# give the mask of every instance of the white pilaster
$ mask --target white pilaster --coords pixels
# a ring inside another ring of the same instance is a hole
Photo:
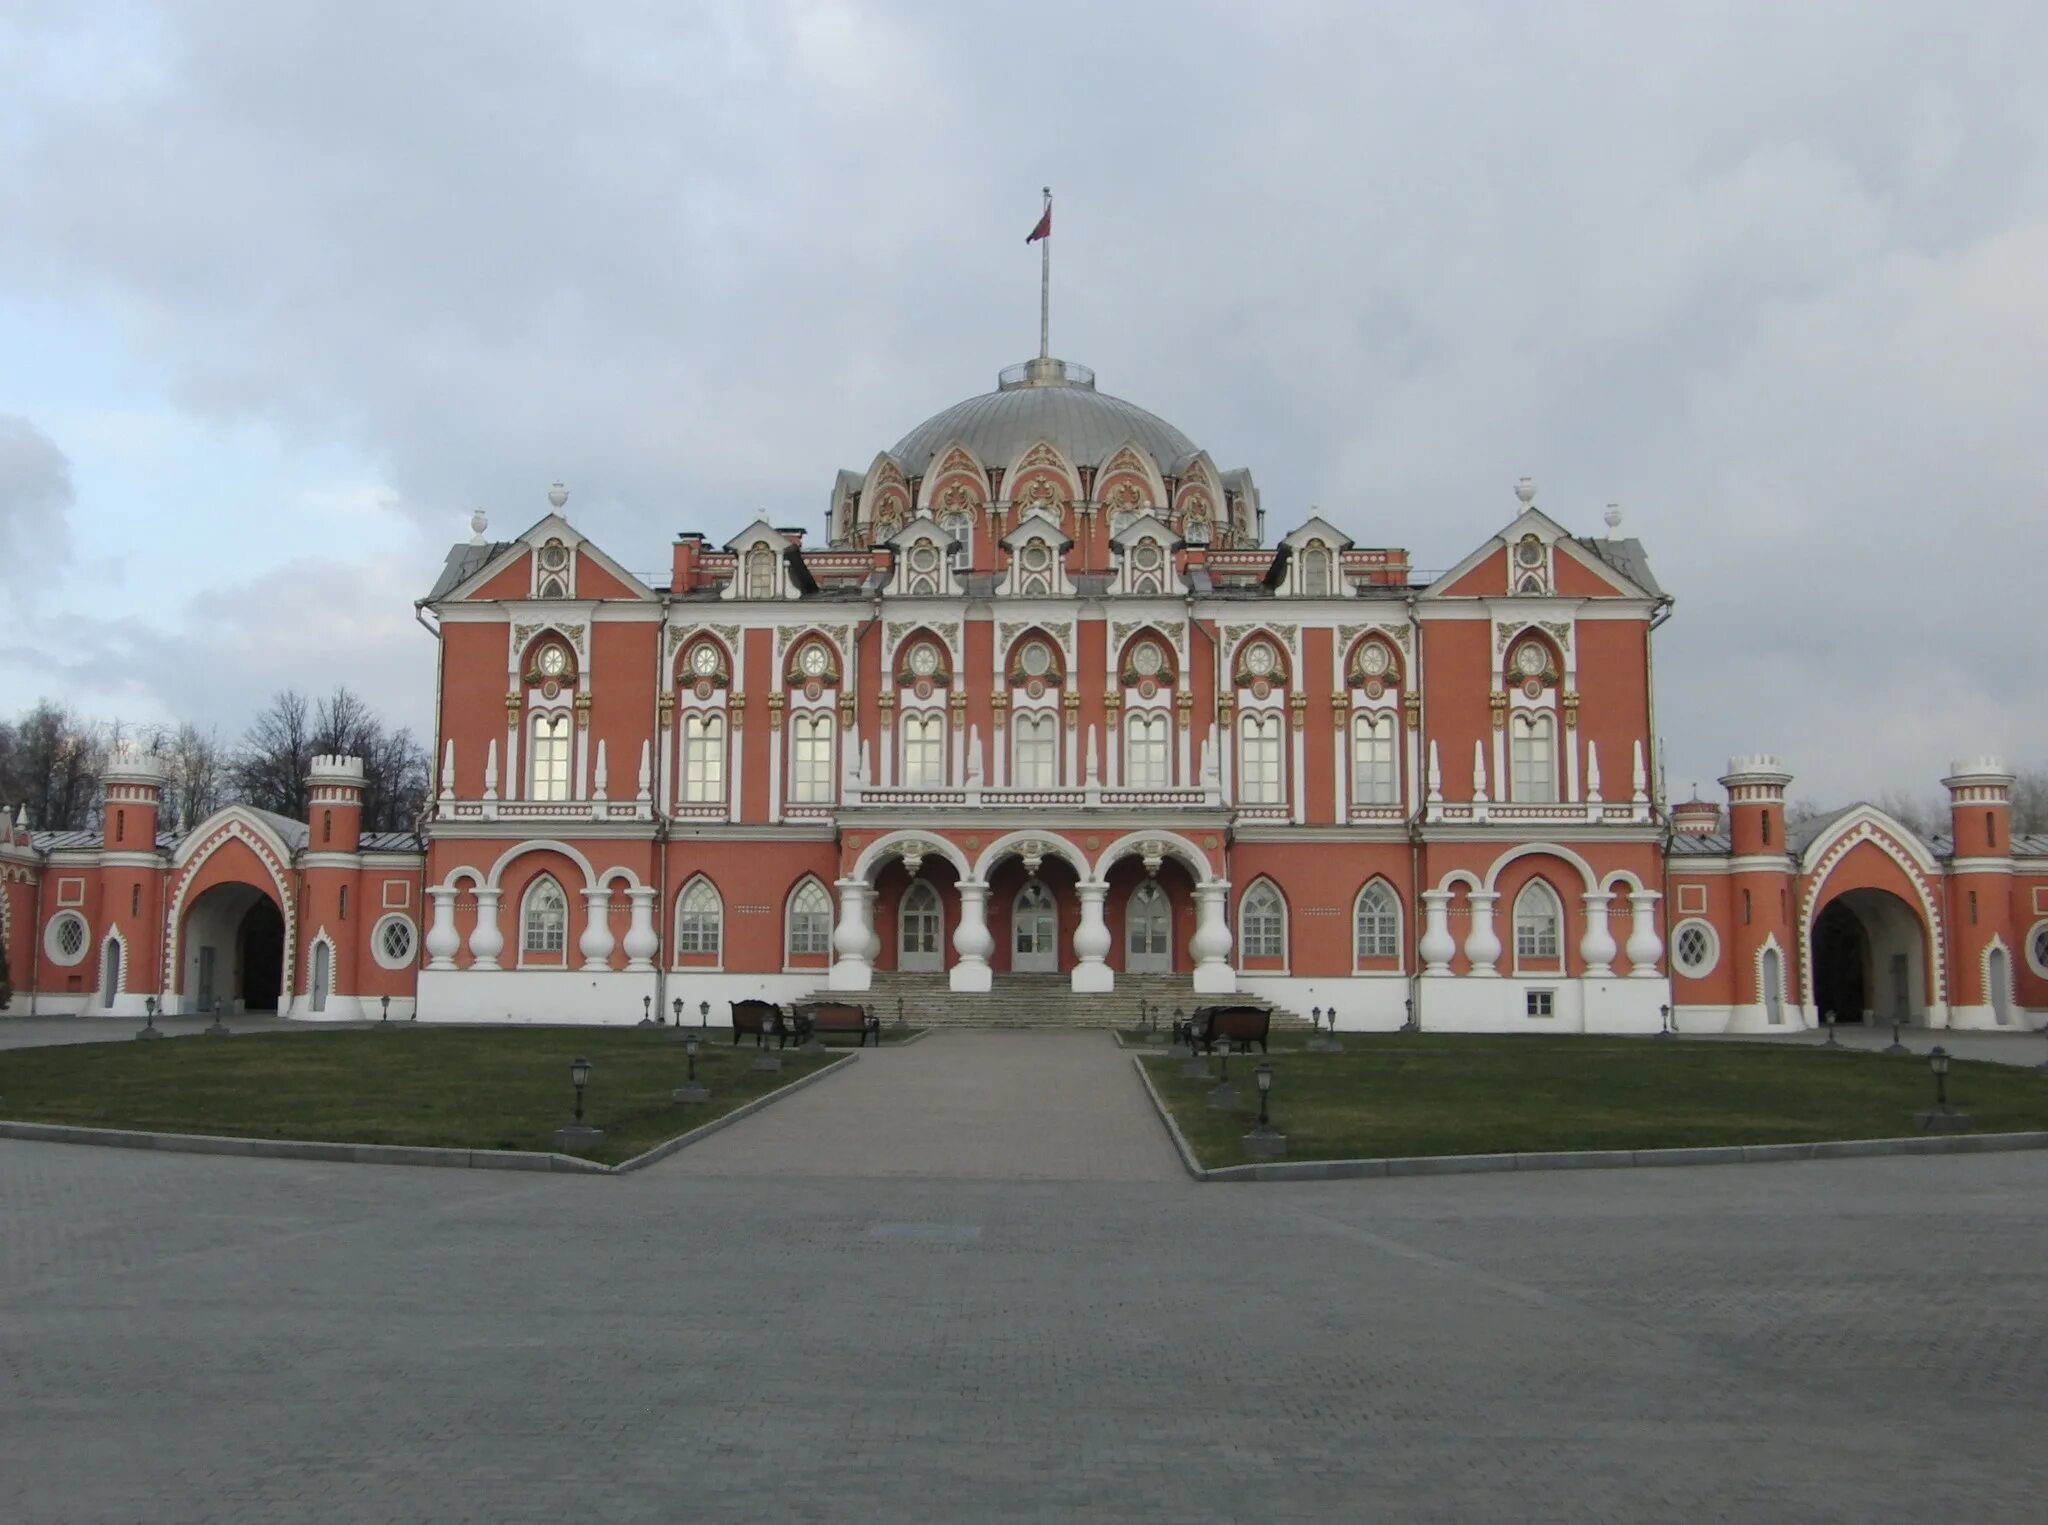
[[[1607,921],[1612,895],[1602,892],[1583,894],[1586,925],[1579,947],[1580,954],[1586,965],[1585,975],[1589,977],[1606,977],[1612,974],[1612,962],[1618,950]]]
[[[432,919],[426,937],[425,946],[429,956],[428,969],[452,969],[456,967],[454,957],[461,945],[454,917],[454,902],[456,891],[452,888],[434,887],[429,892],[433,907]]]
[[[991,989],[992,977],[988,960],[995,944],[986,922],[987,882],[964,879],[957,884],[961,912],[952,938],[957,960],[950,972],[949,985],[954,992],[985,993]]]
[[[1071,989],[1077,993],[1106,993],[1114,988],[1113,970],[1104,962],[1113,942],[1103,915],[1108,887],[1106,882],[1089,880],[1078,883],[1076,887],[1080,900],[1081,918],[1072,939],[1077,962],[1071,974]]]
[[[1656,908],[1662,897],[1658,892],[1638,891],[1630,893],[1631,913],[1631,929],[1623,949],[1631,963],[1631,977],[1653,979],[1662,977],[1657,965],[1663,954],[1664,948],[1656,927]]]
[[[609,923],[610,892],[607,887],[585,888],[582,892],[586,907],[585,925],[578,941],[578,947],[583,956],[582,968],[597,970],[608,969],[615,942]]]
[[[1469,892],[1471,924],[1464,946],[1472,975],[1479,977],[1498,977],[1497,965],[1502,952],[1502,944],[1494,926],[1494,908],[1499,897],[1496,892],[1476,891]]]
[[[1197,961],[1193,974],[1193,990],[1199,994],[1228,994],[1236,992],[1236,975],[1230,961],[1234,942],[1225,914],[1230,884],[1225,881],[1215,880],[1196,885],[1195,892],[1199,921],[1189,949]]]
[[[477,918],[469,940],[473,970],[494,970],[500,967],[498,957],[504,946],[504,938],[498,926],[498,914],[501,890],[480,887],[477,891]]]
[[[654,904],[657,892],[653,887],[638,887],[628,890],[632,917],[622,946],[628,958],[628,969],[634,971],[653,971],[653,958],[659,947],[659,938],[653,922]]]
[[[1424,932],[1418,943],[1418,954],[1424,960],[1426,974],[1446,974],[1450,972],[1450,962],[1456,951],[1456,944],[1449,930],[1448,917],[1449,890],[1422,891],[1420,898],[1425,912]]]
[[[837,882],[840,900],[838,921],[831,939],[836,958],[829,971],[828,988],[837,991],[862,991],[871,988],[872,968],[867,955],[871,932],[867,919],[868,902],[865,882],[859,879],[842,879]]]

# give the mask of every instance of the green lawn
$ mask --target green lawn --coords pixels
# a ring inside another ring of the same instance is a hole
[[[407,1028],[269,1033],[217,1038],[193,1035],[148,1042],[102,1042],[0,1051],[0,1118],[97,1127],[315,1141],[545,1151],[574,1110],[569,1061],[580,1055],[593,1063],[585,1104],[587,1120],[607,1132],[603,1146],[587,1157],[617,1164],[833,1061],[788,1051],[780,1073],[753,1072],[754,1047],[713,1032],[700,1050],[697,1075],[712,1090],[709,1104],[675,1106],[670,1093],[684,1082],[685,1054],[666,1029]]]
[[[1274,1126],[1287,1135],[1287,1158],[1299,1160],[1751,1144],[1904,1136],[1915,1132],[1914,1114],[1932,1105],[1935,1088],[1925,1058],[1759,1045],[1577,1037],[1347,1034],[1342,1055],[1276,1050],[1270,1108]],[[1211,1082],[1181,1078],[1181,1060],[1150,1057],[1142,1061],[1202,1164],[1210,1168],[1247,1162],[1240,1141],[1256,1117],[1255,1056],[1232,1058],[1229,1076],[1246,1103],[1236,1110],[1213,1109],[1205,1101]],[[1949,1077],[1949,1099],[1983,1132],[2048,1130],[2048,1076],[2013,1066],[1956,1061]]]

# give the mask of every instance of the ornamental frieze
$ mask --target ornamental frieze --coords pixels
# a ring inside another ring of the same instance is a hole
[[[1390,625],[1375,623],[1337,625],[1337,643],[1340,651],[1349,649],[1360,637],[1370,633],[1378,633],[1393,641],[1405,650],[1410,647],[1411,633],[1409,626],[1400,624]]]

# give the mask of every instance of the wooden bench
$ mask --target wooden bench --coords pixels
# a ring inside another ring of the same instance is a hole
[[[1240,1053],[1249,1051],[1254,1042],[1262,1053],[1267,1052],[1271,1017],[1269,1009],[1248,1005],[1211,1005],[1197,1010],[1187,1023],[1187,1041],[1196,1053],[1213,1053],[1219,1043]]]
[[[743,1035],[755,1037],[757,1047],[765,1046],[766,1039],[772,1035],[778,1040],[778,1047],[786,1046],[790,1029],[781,1008],[774,1003],[759,998],[731,1001],[732,1042],[736,1046]]]
[[[798,1006],[795,1011],[796,1034],[800,1042],[832,1034],[854,1034],[857,1038],[857,1046],[865,1046],[869,1035],[873,1035],[877,1047],[881,1041],[881,1026],[879,1018],[866,1008],[852,1003],[838,1002],[819,1002]]]

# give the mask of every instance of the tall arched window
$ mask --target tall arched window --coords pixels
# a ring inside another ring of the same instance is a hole
[[[1399,958],[1399,908],[1395,895],[1385,881],[1375,879],[1363,888],[1358,897],[1355,914],[1355,953],[1358,960]]]
[[[711,881],[700,876],[686,886],[678,901],[676,940],[676,952],[680,955],[718,955],[721,945],[722,901]]]
[[[1020,788],[1043,788],[1056,786],[1058,780],[1057,747],[1057,721],[1051,713],[1026,713],[1015,716],[1012,725],[1012,784]]]
[[[758,599],[773,598],[775,590],[775,554],[772,548],[764,544],[755,546],[747,555],[747,597]]]
[[[522,908],[522,952],[535,954],[562,953],[566,948],[567,902],[561,887],[551,876],[544,875],[534,881],[527,891]]]
[[[1554,721],[1548,713],[1521,712],[1514,715],[1512,733],[1512,800],[1523,803],[1555,803],[1558,797]]]
[[[1286,951],[1286,915],[1284,902],[1276,888],[1268,882],[1262,880],[1246,892],[1240,907],[1240,945],[1245,958],[1285,959]]]
[[[683,725],[683,801],[690,803],[716,803],[725,800],[724,762],[725,758],[724,721],[722,715],[693,712],[685,714]]]
[[[902,723],[902,783],[904,787],[919,788],[941,787],[946,783],[945,762],[945,717],[937,712],[906,714]]]
[[[1542,880],[1531,880],[1516,898],[1514,912],[1516,960],[1546,961],[1553,962],[1561,957],[1561,906],[1554,892]]]
[[[787,923],[787,950],[789,955],[829,955],[832,951],[832,910],[830,896],[816,879],[806,879],[793,893],[789,903]]]
[[[538,714],[533,720],[530,765],[530,799],[537,801],[566,801],[569,797],[571,733],[569,716],[564,712]]]
[[[1282,721],[1278,713],[1247,714],[1242,721],[1238,796],[1240,804],[1261,805],[1279,805],[1285,802],[1281,747]]]
[[[929,880],[914,880],[900,902],[898,961],[899,968],[906,971],[935,971],[943,968],[942,932],[942,911],[938,893]]]
[[[1311,543],[1302,553],[1301,586],[1304,596],[1327,596],[1331,591],[1331,560],[1329,550],[1318,541]]]
[[[1126,745],[1124,765],[1124,785],[1135,788],[1165,788],[1170,782],[1168,716],[1158,712],[1132,714],[1126,722]]]
[[[1395,743],[1397,730],[1394,715],[1386,710],[1359,714],[1354,720],[1353,803],[1363,805],[1385,805],[1398,803]]]
[[[790,787],[790,799],[797,803],[827,803],[833,799],[833,737],[834,719],[829,712],[797,714],[792,721],[793,736]]]

